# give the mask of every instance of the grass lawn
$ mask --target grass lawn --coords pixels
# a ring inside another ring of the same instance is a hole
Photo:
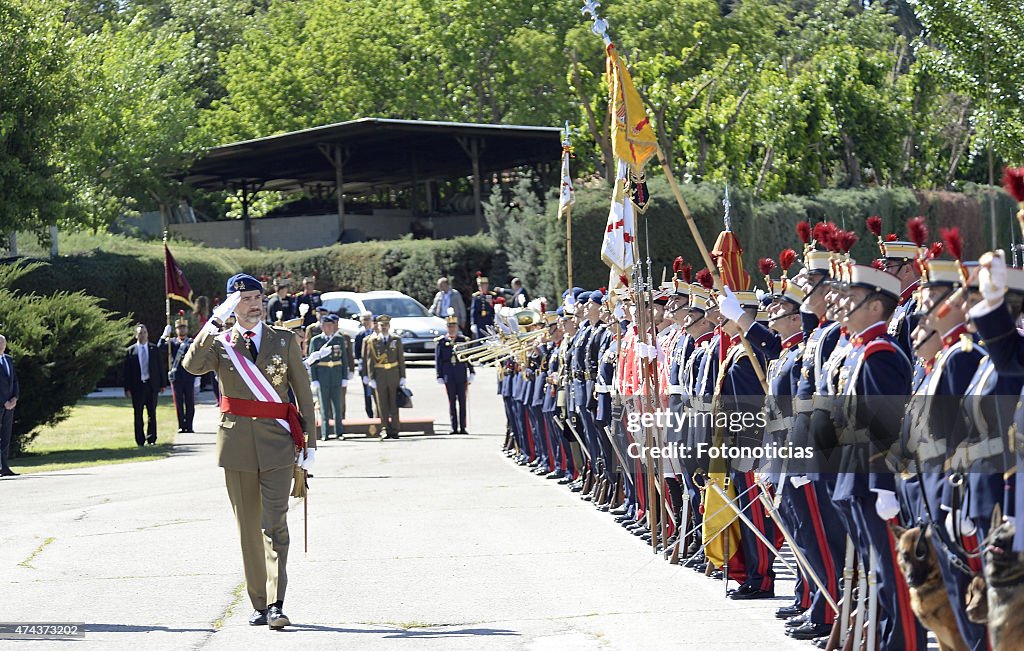
[[[169,391],[159,397],[157,412],[158,433],[156,446],[137,447],[134,438],[133,411],[128,398],[106,399],[83,399],[72,410],[69,418],[55,426],[43,429],[30,445],[26,454],[10,461],[11,468],[20,473],[40,472],[106,464],[152,460],[168,456],[177,431],[177,421]]]

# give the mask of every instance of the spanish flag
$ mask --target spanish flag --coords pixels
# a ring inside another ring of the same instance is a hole
[[[740,522],[735,519],[735,511],[722,500],[721,495],[712,489],[710,485],[715,483],[722,487],[729,498],[735,503],[736,491],[731,481],[726,482],[726,473],[711,471],[706,478],[707,488],[704,492],[703,510],[704,514],[702,536],[705,543],[705,554],[709,562],[716,568],[722,568],[725,562],[727,549],[729,556],[729,577],[741,581],[745,580],[745,571],[742,554],[740,536]]]
[[[629,72],[616,50],[614,44],[609,44],[607,48],[606,71],[611,100],[610,104],[612,145],[614,157],[625,162],[633,172],[639,175],[651,157],[657,153],[658,143],[642,101],[637,92]]]

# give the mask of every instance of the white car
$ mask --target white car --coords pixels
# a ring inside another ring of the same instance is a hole
[[[434,359],[435,339],[448,331],[445,320],[430,314],[424,306],[413,298],[399,291],[384,290],[361,293],[337,291],[320,294],[323,306],[340,317],[339,330],[353,338],[360,329],[359,314],[365,310],[376,316],[383,314],[391,316],[391,333],[402,339],[404,352],[407,359]]]

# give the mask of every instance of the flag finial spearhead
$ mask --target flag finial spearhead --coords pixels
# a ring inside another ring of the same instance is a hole
[[[729,195],[729,187],[728,182],[726,182],[724,196],[722,203],[724,208],[724,222],[725,230],[731,231],[731,203]]]

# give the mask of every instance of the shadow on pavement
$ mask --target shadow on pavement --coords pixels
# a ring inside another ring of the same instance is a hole
[[[317,625],[293,625],[281,632],[315,631],[320,632],[366,634],[379,635],[386,639],[411,639],[461,637],[517,636],[520,636],[518,632],[504,629],[478,628],[444,629],[440,630],[426,629],[362,628],[348,628]]]
[[[177,628],[162,626],[126,625],[114,624],[85,624],[85,633],[103,633],[107,632],[118,633],[134,633],[155,632],[178,633],[215,633],[216,629],[212,627],[196,628]]]

